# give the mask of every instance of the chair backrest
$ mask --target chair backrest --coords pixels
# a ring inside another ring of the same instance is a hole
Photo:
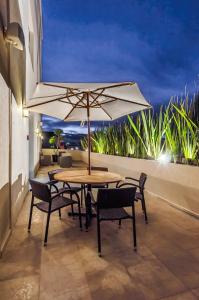
[[[96,170],[97,171],[101,171],[108,172],[108,168],[106,167],[99,167],[91,166],[91,170],[94,170],[92,171]]]
[[[56,170],[52,170],[48,172],[49,179],[50,181],[54,180],[54,175],[64,171],[63,169],[54,169]]]
[[[145,190],[144,189],[145,184],[147,179],[147,175],[145,173],[141,173],[139,180],[139,186],[141,191]]]
[[[98,190],[97,199],[97,205],[98,209],[115,208],[127,207],[132,206],[135,198],[136,187],[129,187],[125,188],[106,188],[100,189]]]
[[[43,183],[30,179],[29,180],[32,190],[32,195],[37,198],[41,200],[46,202],[50,202],[51,200],[51,194],[47,184]]]

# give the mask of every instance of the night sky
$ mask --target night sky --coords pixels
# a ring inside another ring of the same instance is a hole
[[[181,95],[186,87],[191,93],[198,81],[199,67],[199,1],[194,0],[85,0],[42,0],[43,8],[43,81],[76,82],[102,82],[137,81],[145,97],[152,105],[167,102],[172,95]],[[62,127],[65,131],[86,132],[86,127],[81,127],[77,124],[70,124],[57,121],[49,117],[44,117],[44,131]]]

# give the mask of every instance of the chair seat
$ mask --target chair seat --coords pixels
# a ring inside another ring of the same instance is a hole
[[[91,185],[92,188],[97,188],[95,189],[100,188],[105,188],[108,186],[104,184],[94,184],[96,185]]]
[[[132,217],[124,210],[126,209],[120,208],[111,208],[109,209],[100,209],[99,214],[100,221],[101,220],[113,220],[126,219]]]
[[[72,191],[78,192],[82,190],[82,187],[70,186],[72,187],[70,187]]]
[[[71,199],[65,197],[59,196],[52,200],[51,211],[51,212],[55,211],[64,207],[72,204],[76,204],[77,202]],[[50,203],[46,202],[42,201],[42,202],[36,204],[36,207],[40,210],[44,212],[48,212],[49,204]]]

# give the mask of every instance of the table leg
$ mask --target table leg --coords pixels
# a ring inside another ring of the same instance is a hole
[[[86,196],[85,202],[86,206],[86,221],[85,225],[86,229],[87,230],[90,225],[91,221],[93,215],[92,214],[91,197],[89,192],[91,192],[91,184],[88,184],[87,186],[87,190],[88,192]]]
[[[91,223],[92,217],[96,217],[96,214],[92,212],[91,198],[90,193],[86,193],[85,202],[86,211],[85,213],[83,212],[80,214],[85,217],[86,217],[86,221],[85,224],[86,230],[88,230],[88,226],[89,227]],[[78,212],[74,212],[73,215],[70,211],[68,214],[70,216],[78,216],[79,214]],[[91,192],[92,188],[91,184],[88,184],[87,187],[87,191],[90,192]]]

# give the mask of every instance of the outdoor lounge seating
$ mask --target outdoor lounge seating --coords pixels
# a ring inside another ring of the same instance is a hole
[[[60,167],[64,168],[68,168],[72,167],[72,157],[68,155],[66,156],[60,156],[59,159],[59,163]]]
[[[40,165],[43,166],[50,166],[52,164],[52,160],[51,155],[41,155],[40,160]]]
[[[47,213],[47,219],[45,232],[44,245],[45,246],[47,245],[49,224],[51,213],[52,213],[58,210],[60,219],[61,219],[61,208],[71,205],[75,205],[74,204],[78,205],[79,217],[79,221],[80,229],[82,229],[81,212],[79,195],[75,191],[71,191],[71,193],[76,195],[77,200],[73,200],[72,197],[68,198],[68,197],[63,196],[63,191],[59,192],[52,196],[52,195],[48,186],[48,184],[45,184],[37,181],[31,180],[29,180],[32,190],[32,198],[31,202],[29,219],[28,230],[30,233],[32,219],[33,207],[35,207],[41,211],[45,213]],[[36,198],[42,201],[35,203],[34,200]]]
[[[144,213],[145,221],[146,225],[148,222],[148,218],[146,208],[146,206],[144,194],[145,184],[147,179],[147,175],[145,173],[141,173],[139,179],[137,179],[130,177],[125,177],[125,181],[126,180],[129,182],[121,183],[123,184],[119,183],[115,186],[120,187],[129,186],[133,186],[138,188],[138,192],[137,190],[135,196],[135,201],[141,201],[143,213]]]
[[[103,221],[108,221],[119,220],[119,226],[122,219],[132,219],[133,229],[133,245],[135,252],[137,248],[136,235],[136,231],[135,208],[134,203],[135,197],[136,187],[128,187],[126,188],[110,188],[98,189],[97,200],[95,203],[91,192],[90,194],[92,201],[97,213],[97,228],[98,250],[98,255],[101,256],[101,230],[100,223]],[[132,208],[132,214],[130,214],[123,208],[130,207]]]

